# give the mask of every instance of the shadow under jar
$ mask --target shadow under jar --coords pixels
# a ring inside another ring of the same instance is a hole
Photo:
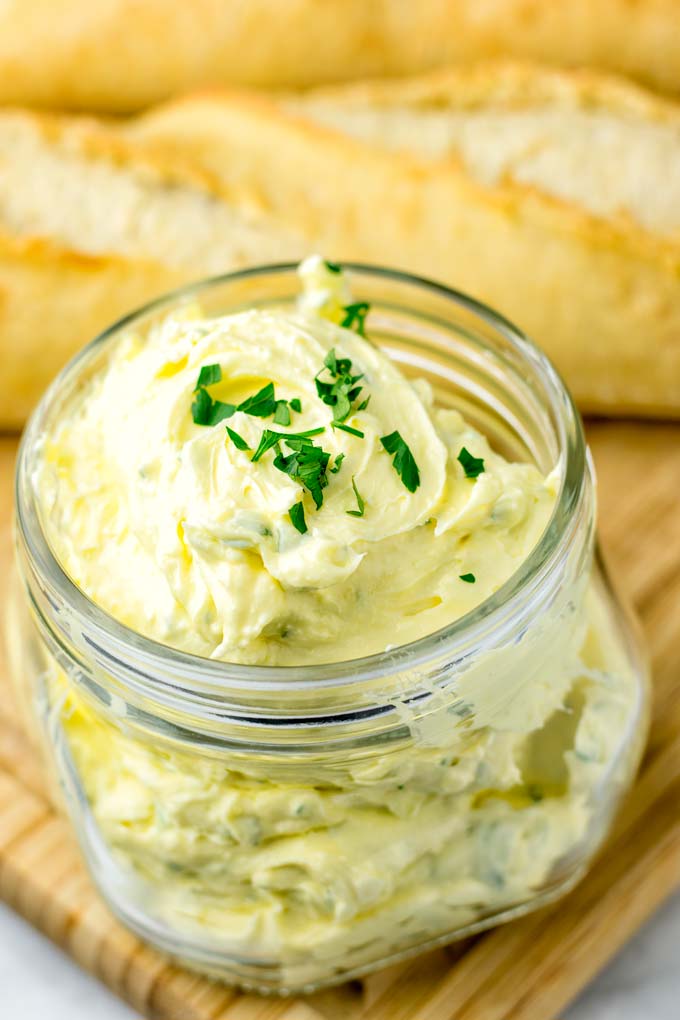
[[[471,299],[435,284],[379,268],[347,266],[356,300],[371,302],[367,334],[408,374],[429,380],[440,406],[456,407],[507,459],[534,461],[543,473],[558,469],[561,482],[550,524],[529,556],[495,594],[449,626],[408,645],[347,662],[297,667],[243,666],[204,659],[157,644],[112,619],[69,580],[48,543],[35,481],[44,436],[127,331],[143,336],[174,309],[196,299],[207,316],[253,307],[292,307],[300,287],[294,266],[240,272],[170,295],[117,324],[87,347],[56,380],[35,413],[24,436],[17,468],[17,572],[10,624],[13,673],[34,709],[88,867],[100,892],[124,923],[150,943],[210,975],[264,992],[307,990],[355,976],[409,954],[519,916],[566,892],[584,874],[637,767],[647,728],[647,678],[635,631],[613,594],[594,549],[594,481],[578,415],[552,365],[512,325]]]

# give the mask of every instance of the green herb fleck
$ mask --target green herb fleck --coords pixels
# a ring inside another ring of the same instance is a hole
[[[331,423],[333,428],[339,429],[360,438],[364,438],[365,435],[364,432],[349,426],[343,423],[335,421]]]
[[[476,583],[476,576],[472,573],[466,573],[459,576],[460,580],[467,583]]]
[[[329,471],[334,474],[339,472],[341,468],[342,463],[346,456],[344,452],[337,455],[334,462],[334,466]]]
[[[362,403],[358,405],[357,411],[361,411],[365,410],[368,406],[371,398],[370,394]]]
[[[301,432],[287,434],[286,438],[292,438],[296,439],[313,437],[317,435],[322,434],[325,430],[325,426],[319,427]]]
[[[192,417],[195,424],[208,426],[212,426],[233,415],[236,409],[232,404],[213,399],[208,392],[206,386],[221,382],[222,376],[221,367],[217,364],[202,366],[194,390],[195,398],[191,406]]]
[[[258,461],[264,454],[282,440],[290,441],[295,440],[304,441],[325,431],[325,427],[321,427],[298,433],[284,433],[269,429],[265,429],[261,435],[260,442],[256,451],[250,461],[254,462]]]
[[[319,378],[325,369],[321,369],[315,378],[317,393],[322,401],[333,408],[333,416],[334,422],[343,422],[350,413],[353,403],[358,397],[363,388],[356,384],[363,378],[363,374],[353,374],[352,363],[349,358],[339,358],[333,347],[327,354],[324,360],[324,367],[334,379],[330,382]]]
[[[274,385],[271,381],[255,394],[247,398],[242,403],[238,405],[237,410],[252,416],[264,418],[275,414],[277,407],[274,390]]]
[[[257,462],[267,451],[275,446],[286,434],[277,432],[273,430],[265,429],[262,433],[258,446],[251,459],[252,462]]]
[[[348,510],[345,512],[349,515],[357,517],[363,517],[365,508],[365,503],[357,488],[354,477],[353,475],[351,480],[352,486],[357,502],[358,509],[354,510]]]
[[[201,367],[195,390],[196,398],[192,405],[192,414],[194,422],[201,425],[214,425],[227,418],[231,417],[237,410],[252,416],[263,418],[273,416],[275,424],[290,425],[291,419],[290,408],[299,412],[302,406],[298,397],[290,401],[276,399],[274,383],[270,381],[256,393],[248,397],[237,406],[232,404],[214,400],[207,391],[206,387],[222,381],[221,367],[216,364]]]
[[[274,466],[296,480],[310,492],[318,510],[323,502],[323,490],[328,484],[327,470],[331,455],[312,442],[311,437],[322,433],[326,430],[321,427],[298,433],[284,433],[269,429],[263,431],[258,447],[251,459],[252,463],[258,461],[269,450],[273,448],[277,450],[274,460]],[[292,452],[285,455],[281,450],[280,445],[283,440]]]
[[[347,358],[338,358],[336,353],[335,348],[331,348],[324,359],[324,366],[329,369],[333,376],[344,375],[351,372],[352,364],[351,359]]]
[[[291,420],[290,411],[286,401],[284,400],[280,400],[276,402],[276,407],[274,415],[274,423],[285,426],[290,425]]]
[[[288,511],[290,520],[298,532],[302,534],[306,533],[308,529],[305,518],[304,509],[302,501],[300,501],[293,505]]]
[[[287,454],[282,453],[279,447],[274,460],[275,467],[299,482],[311,495],[318,510],[323,503],[323,490],[328,484],[327,470],[331,455],[320,447],[313,444],[309,438],[304,437],[286,437],[285,442],[292,452]]]
[[[194,423],[201,425],[209,425],[211,416],[213,401],[206,389],[201,387],[196,391],[196,396],[191,406],[192,415]]]
[[[345,315],[340,324],[344,328],[352,329],[356,326],[356,332],[365,338],[365,322],[370,306],[368,302],[359,302],[344,306],[343,310]]]
[[[205,388],[201,387],[196,391],[196,396],[191,406],[192,417],[195,424],[206,426],[212,426],[232,416],[236,409],[233,404],[213,400]]]
[[[332,262],[328,260],[324,260],[324,264],[327,270],[333,273],[337,274],[341,272],[342,270],[340,265],[336,263]]]
[[[245,451],[250,449],[250,448],[247,442],[236,432],[227,425],[226,430],[231,440],[238,450]]]
[[[194,393],[202,387],[206,387],[220,382],[222,378],[222,372],[219,364],[204,365],[200,370]]]
[[[483,459],[474,457],[465,447],[462,447],[457,459],[463,468],[466,478],[475,478],[479,475],[484,472],[485,468]]]
[[[404,485],[410,492],[414,492],[420,486],[420,476],[418,467],[408,446],[397,430],[379,440],[387,452],[394,455],[392,463],[394,468],[399,475]]]

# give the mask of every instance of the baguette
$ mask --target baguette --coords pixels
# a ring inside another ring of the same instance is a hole
[[[266,216],[244,189],[217,189],[206,175],[173,159],[171,163],[90,123],[17,112],[0,113],[0,429],[20,426],[50,378],[80,346],[122,315],[168,289],[197,278],[249,264],[295,258],[310,248],[296,231],[281,226]]]
[[[274,102],[257,96],[212,93],[172,103],[134,121],[125,131],[157,146],[168,156],[186,156],[227,185],[253,185],[274,215],[288,220],[334,257],[382,262],[443,280],[497,307],[544,347],[564,375],[584,411],[680,416],[680,106],[603,75],[491,64],[478,69],[440,72],[419,79],[343,87]]]
[[[131,112],[196,86],[242,84],[272,87],[299,87],[369,76],[410,74],[451,63],[464,63],[501,56],[537,60],[568,67],[590,65],[625,73],[663,90],[680,92],[680,5],[674,0],[496,0],[492,4],[473,0],[301,0],[191,0],[111,0],[89,3],[66,0],[6,0],[0,11],[0,102],[105,112]]]

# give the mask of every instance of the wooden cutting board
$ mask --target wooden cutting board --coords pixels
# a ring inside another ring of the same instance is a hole
[[[0,896],[142,1013],[165,1020],[511,1020],[548,1020],[556,1016],[680,882],[680,425],[601,423],[588,429],[600,479],[600,518],[603,543],[622,587],[637,607],[652,654],[654,677],[653,723],[647,753],[635,788],[627,800],[605,850],[585,880],[563,902],[485,934],[305,999],[276,1000],[244,995],[181,970],[131,936],[110,916],[91,886],[65,822],[55,815],[47,800],[39,762],[27,744],[4,686],[0,700]],[[10,555],[11,472],[16,443],[0,439],[0,576],[5,584]],[[0,685],[6,684],[6,670],[0,661]]]

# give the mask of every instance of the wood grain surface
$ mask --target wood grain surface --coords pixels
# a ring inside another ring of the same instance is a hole
[[[637,783],[622,809],[609,842],[590,873],[564,901],[508,925],[306,999],[266,999],[240,993],[188,973],[138,941],[112,918],[93,890],[65,821],[54,814],[46,796],[41,766],[24,737],[7,689],[0,700],[0,896],[142,1013],[165,1020],[511,1020],[552,1020],[680,882],[680,425],[597,422],[588,431],[599,475],[600,529],[606,554],[624,593],[634,602],[644,628],[653,663],[654,699],[650,740]],[[6,584],[11,550],[10,517],[14,439],[0,439],[0,584]],[[0,686],[6,682],[6,664],[0,659]]]

